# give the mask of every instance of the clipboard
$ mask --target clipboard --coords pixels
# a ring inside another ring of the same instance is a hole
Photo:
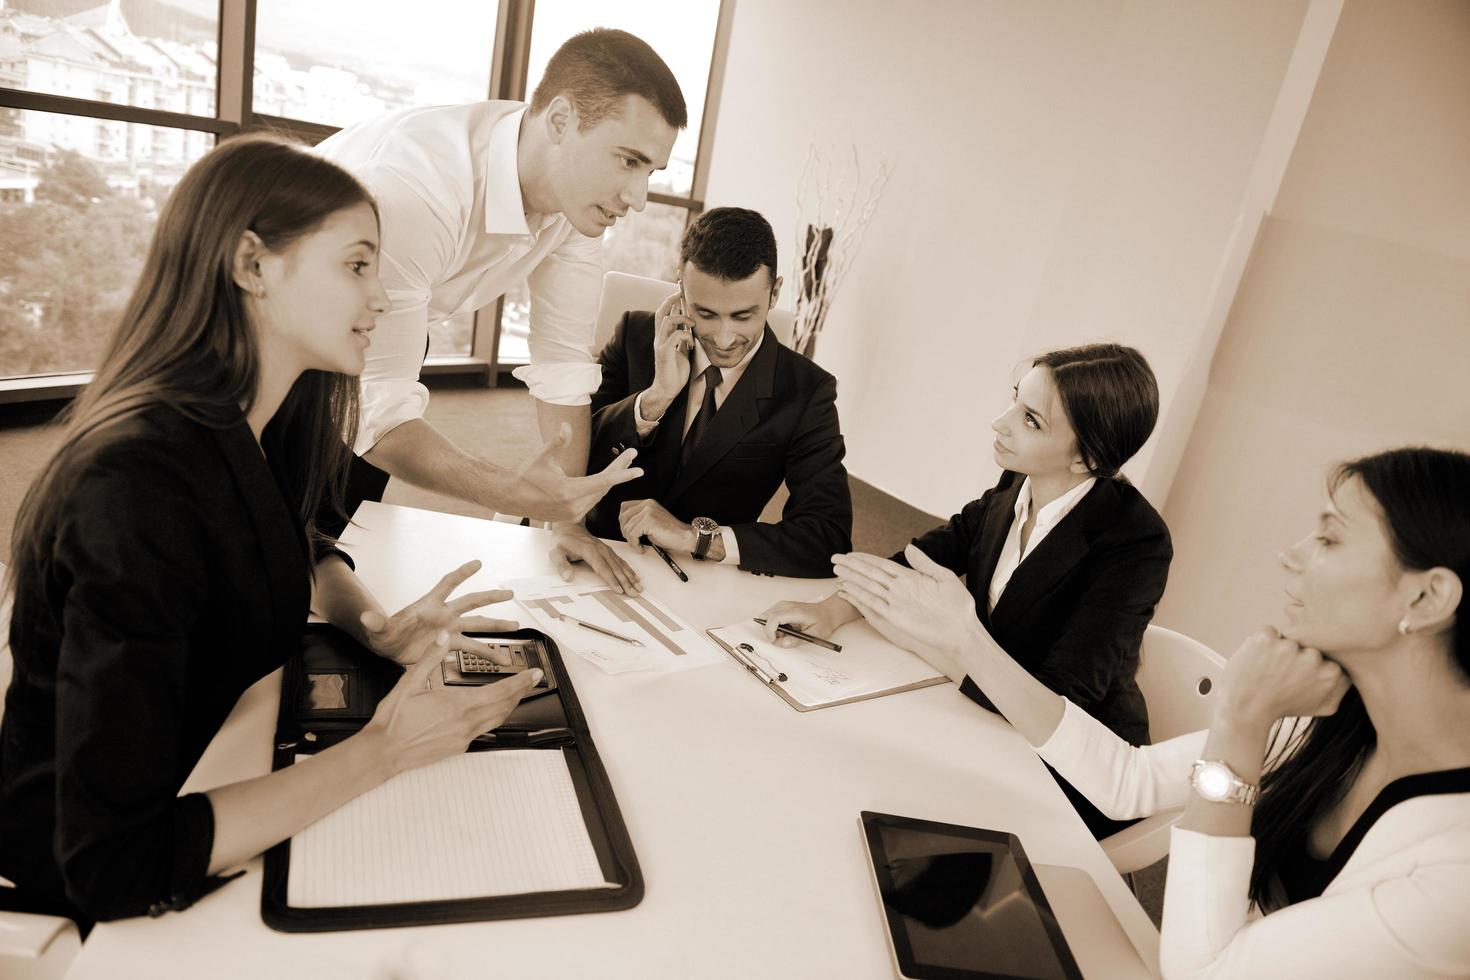
[[[265,852],[261,915],[268,927],[283,932],[321,932],[623,910],[638,905],[644,894],[644,881],[623,818],[555,641],[541,631],[526,629],[494,636],[534,645],[546,682],[519,705],[498,729],[470,745],[469,752],[537,749],[562,753],[593,851],[606,883],[603,887],[385,904],[294,907],[287,902],[292,839],[284,840]],[[332,626],[311,623],[303,634],[301,647],[287,663],[283,680],[272,767],[274,771],[293,764],[298,754],[309,754],[344,740],[367,723],[379,702],[402,674],[402,669],[369,651]],[[541,738],[548,730],[562,735],[548,741]],[[342,679],[323,686],[322,677]]]
[[[948,678],[925,665],[913,673],[927,675],[889,685],[880,683],[862,692],[819,699],[802,699],[787,688],[798,688],[794,676],[783,683],[778,677],[763,677],[764,671],[759,669],[720,634],[720,630],[731,631],[745,629],[745,623],[733,626],[707,629],[705,633],[755,680],[767,687],[795,710],[802,713],[915,690],[950,682]],[[918,660],[915,656],[883,639],[864,622],[845,628],[843,643],[845,648],[858,649],[875,646],[874,641],[904,658]],[[841,665],[843,656],[853,660],[848,654],[822,651],[822,658],[831,658],[832,665]],[[775,666],[793,665],[783,656]],[[869,632],[872,637],[864,636],[861,631]]]

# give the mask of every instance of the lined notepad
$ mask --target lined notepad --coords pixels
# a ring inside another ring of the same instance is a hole
[[[301,908],[375,905],[486,897],[558,890],[616,887],[606,881],[591,843],[563,752],[555,749],[504,749],[460,755],[399,775],[350,802],[292,837],[286,903]]]

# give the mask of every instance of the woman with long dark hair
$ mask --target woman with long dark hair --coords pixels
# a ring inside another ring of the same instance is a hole
[[[1368,456],[1337,467],[1317,529],[1281,556],[1287,575],[1286,628],[1255,633],[1233,654],[1221,683],[1210,730],[1135,749],[1016,667],[974,621],[955,576],[920,557],[914,570],[882,567],[874,560],[841,568],[843,593],[886,635],[946,670],[970,675],[1046,760],[1103,810],[1117,817],[1139,816],[1188,803],[1173,833],[1160,958],[1165,976],[1470,976],[1470,627],[1461,619],[1470,572],[1470,454],[1412,447]]]
[[[356,421],[357,383],[374,318],[388,307],[376,270],[379,221],[370,196],[348,173],[286,141],[244,137],[223,144],[189,169],[161,213],[142,274],[96,376],[69,411],[59,448],[22,501],[12,543],[10,644],[15,664],[0,735],[0,872],[17,887],[0,891],[5,906],[69,915],[83,922],[186,907],[217,884],[219,872],[246,860],[398,772],[454,754],[506,715],[534,680],[531,674],[480,689],[446,689],[431,682],[452,633],[496,624],[463,615],[503,593],[447,598],[479,565],[467,564],[418,601],[390,618],[357,581],[344,555],[314,533],[312,518],[323,496],[339,499]],[[244,689],[282,664],[298,642],[309,606],[384,656],[411,667],[362,732],[300,764],[256,779],[179,797],[184,782]]]
[[[1014,387],[1010,407],[992,421],[994,460],[1005,470],[997,484],[946,523],[920,537],[887,564],[927,560],[967,577],[971,615],[1018,664],[1134,745],[1148,743],[1148,712],[1135,678],[1142,635],[1163,592],[1173,552],[1167,527],[1153,507],[1119,472],[1150,436],[1158,414],[1158,389],[1152,370],[1137,349],[1104,343],[1057,350],[1036,357]],[[825,637],[863,612],[838,592],[818,603],[780,603],[763,614],[772,642],[792,643],[774,632],[779,623]],[[1062,780],[1061,786],[1096,837],[1104,837],[1120,828]],[[993,709],[983,689],[961,675],[954,678],[969,697]],[[840,575],[843,562],[859,556],[836,557]]]

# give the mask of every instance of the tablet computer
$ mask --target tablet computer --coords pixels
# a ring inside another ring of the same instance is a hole
[[[860,821],[873,875],[887,923],[890,945],[898,975],[916,980],[979,980],[983,978],[1032,978],[1080,980],[1081,973],[1018,838],[1014,834],[865,811]]]

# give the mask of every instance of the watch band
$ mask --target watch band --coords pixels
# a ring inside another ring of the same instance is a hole
[[[1259,800],[1260,788],[1244,781],[1222,760],[1200,760],[1195,761],[1191,769],[1190,784],[1195,793],[1207,801],[1219,803],[1234,803],[1252,806]]]

